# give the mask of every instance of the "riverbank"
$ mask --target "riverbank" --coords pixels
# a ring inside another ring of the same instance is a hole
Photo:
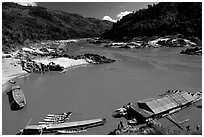
[[[7,82],[10,80],[20,76],[23,75],[27,74],[27,72],[23,71],[20,64],[19,65],[20,60],[19,59],[7,58],[3,58],[2,61],[2,92],[5,92],[10,86],[11,85]]]
[[[8,58],[3,58],[2,61],[2,92],[4,92],[11,88],[10,83],[8,83],[8,81],[26,74],[29,72],[23,71],[21,65],[21,61],[20,59]],[[65,68],[65,69],[72,68],[77,66],[88,65],[89,63],[84,59],[80,59],[76,60],[62,57],[58,58],[54,58],[52,59],[46,58],[40,58],[32,60],[35,61],[37,63],[41,63],[47,65],[51,62],[52,62],[61,66]]]
[[[116,60],[109,59],[104,56],[102,56],[95,54],[91,54],[77,55],[76,57],[67,55],[67,46],[68,46],[70,42],[74,43],[78,41],[68,41],[70,40],[66,41],[52,42],[48,41],[45,46],[43,42],[34,44],[35,45],[31,45],[28,47],[24,47],[21,49],[14,52],[11,52],[7,54],[3,53],[2,54],[2,87],[2,91],[4,92],[8,89],[9,85],[8,81],[15,78],[28,73],[44,73],[48,71],[55,71],[66,72],[68,68],[73,68],[90,64],[96,64],[111,63],[115,61]]]
[[[46,58],[34,59],[35,62],[40,63],[47,65],[51,62],[55,63],[56,64],[60,64],[58,65],[65,67],[63,68],[68,68],[70,67],[82,65],[89,64],[85,59],[80,59],[76,60],[63,57],[58,58],[52,59]]]
[[[173,36],[158,37],[160,36],[146,37],[136,37],[126,41],[112,41],[108,40],[94,39],[88,39],[87,41],[92,44],[99,44],[103,46],[103,47],[119,48],[131,49],[140,48],[152,48],[169,47],[199,47],[199,44],[197,44],[188,39],[181,37],[183,36],[177,35],[171,35]]]

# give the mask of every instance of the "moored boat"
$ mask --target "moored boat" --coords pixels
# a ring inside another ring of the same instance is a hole
[[[60,134],[70,134],[84,132],[88,130],[83,129],[85,130],[72,129],[74,130],[58,130],[57,133]]]
[[[39,122],[39,124],[52,124],[63,123],[67,120],[69,119],[72,114],[72,112],[66,112],[68,113],[58,114],[50,114],[45,117],[44,120]]]
[[[14,81],[10,81],[11,85],[12,84],[11,88],[9,92],[7,92],[8,97],[9,95],[9,99],[10,105],[12,110],[18,110],[23,108],[26,104],[26,100],[22,90],[19,85],[15,82]]]
[[[153,119],[158,119],[162,117],[165,117],[176,112],[177,112],[182,109],[187,107],[192,104],[202,99],[202,93],[201,91],[194,93],[189,92],[185,91],[175,90],[168,90],[167,92],[159,96],[141,100],[139,101],[130,103],[126,105],[121,108],[117,109],[113,115],[114,118],[124,117],[129,120],[134,119],[136,119],[137,123],[137,124],[146,123],[147,121],[151,121]]]
[[[85,129],[93,127],[100,126],[105,124],[106,120],[105,118],[101,118],[97,119],[86,120],[80,121],[68,122],[53,124],[40,124],[32,125],[28,125],[23,129],[21,131],[22,134],[29,134],[33,133],[31,134],[48,133],[54,133],[60,130],[78,129]]]
[[[63,112],[65,113],[55,114],[49,114],[46,116],[51,117],[58,117],[62,116],[62,117],[67,115],[71,115],[73,113],[71,112]]]
[[[41,121],[37,123],[41,124],[53,124],[64,123],[66,121]]]

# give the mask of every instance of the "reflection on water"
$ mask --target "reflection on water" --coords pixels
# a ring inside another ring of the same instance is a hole
[[[104,117],[107,119],[107,123],[103,126],[94,128],[79,134],[107,134],[117,126],[119,120],[111,117],[112,113],[119,107],[132,101],[135,101],[157,95],[166,90],[171,89],[189,90],[195,92],[202,89],[202,61],[201,56],[188,56],[178,54],[181,49],[177,48],[144,49],[129,50],[100,48],[95,46],[85,46],[82,44],[84,48],[74,47],[74,52],[68,51],[73,54],[95,53],[109,57],[118,60],[112,64],[90,65],[85,67],[72,69],[63,74],[60,74],[56,72],[51,72],[44,74],[32,74],[28,77],[23,78],[18,80],[26,97],[27,103],[27,107],[17,112],[13,112],[9,109],[8,102],[6,95],[2,94],[2,99],[3,103],[2,108],[2,130],[3,134],[16,134],[21,128],[25,127],[28,121],[32,118],[31,124],[34,124],[41,120],[49,113],[58,113],[72,111],[73,115],[71,116],[70,121],[96,118],[100,117]],[[195,127],[196,124],[202,125],[201,120],[202,114],[200,109],[194,107],[190,107],[172,116],[179,121],[189,118],[189,122]],[[160,122],[167,124],[165,120]]]

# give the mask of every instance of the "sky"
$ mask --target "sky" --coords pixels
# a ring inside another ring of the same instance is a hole
[[[147,5],[157,3],[155,2],[33,2],[25,3],[22,2],[20,3],[25,5],[28,4],[35,6],[38,6],[45,7],[49,9],[58,10],[64,11],[70,13],[76,13],[81,15],[85,17],[89,17],[108,20],[115,22],[120,19],[122,18],[122,16],[126,15],[133,12],[133,11],[137,11],[138,9],[147,8]]]

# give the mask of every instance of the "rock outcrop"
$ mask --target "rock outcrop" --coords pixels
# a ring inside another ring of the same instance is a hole
[[[48,63],[50,64],[46,65],[42,63],[38,63],[34,61],[30,60],[25,61],[23,60],[21,61],[22,67],[22,69],[29,73],[35,72],[36,73],[43,73],[49,71],[61,71],[65,68],[64,67],[54,63],[55,62]]]
[[[72,66],[72,63],[74,63],[73,65],[81,64],[88,64],[88,63],[92,64],[96,64],[111,63],[115,61],[115,60],[110,59],[105,57],[106,56],[102,56],[95,54],[89,54],[79,55],[75,57],[73,56],[68,55],[64,49],[59,50],[59,48],[50,48],[43,47],[39,48],[23,48],[15,53],[13,56],[13,57],[21,60],[21,65],[23,70],[29,73],[43,73],[49,71],[62,71],[67,68],[63,66],[61,62],[61,64],[58,64],[59,61],[57,61],[57,63],[54,62],[60,58],[64,58],[65,59],[64,63],[69,64],[71,65],[64,65],[68,67],[71,66]],[[45,61],[50,63],[44,64],[42,64],[44,63],[39,61],[37,62],[33,60],[36,58],[44,58]],[[71,61],[70,63],[65,61]],[[80,61],[81,59],[81,63]]]
[[[202,55],[202,48],[194,47],[196,48],[187,48],[186,50],[182,50],[180,53],[180,54],[193,55]]]
[[[115,60],[104,57],[106,56],[101,56],[97,54],[86,54],[78,56],[74,59],[85,59],[88,63],[95,64],[99,64],[110,63],[115,62]]]
[[[90,41],[89,42],[89,43],[93,44],[100,44],[104,47],[121,48],[128,48],[132,49],[137,48],[151,48],[168,47],[194,47],[198,45],[187,39],[183,38],[183,36],[179,35],[171,35],[173,36],[160,37],[156,36],[152,37],[143,37],[137,38],[137,37],[132,39],[125,42],[117,42],[101,40],[96,40],[94,41],[98,41],[97,42],[93,42],[94,40]]]

